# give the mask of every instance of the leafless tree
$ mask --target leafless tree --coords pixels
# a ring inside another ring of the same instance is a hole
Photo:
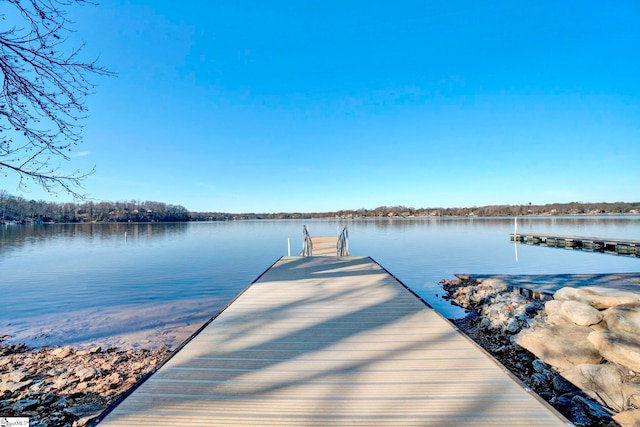
[[[0,13],[0,72],[2,76],[2,88],[0,94],[0,171],[6,178],[10,173],[19,175],[20,189],[24,190],[29,182],[34,182],[50,193],[67,192],[77,199],[85,196],[80,192],[82,181],[94,171],[79,171],[67,172],[62,169],[61,162],[70,160],[71,149],[83,140],[81,120],[86,117],[85,98],[95,88],[87,79],[88,74],[113,75],[110,71],[93,61],[83,61],[80,55],[83,46],[67,48],[72,23],[67,17],[65,9],[71,6],[86,4],[87,0],[1,0],[4,4]]]

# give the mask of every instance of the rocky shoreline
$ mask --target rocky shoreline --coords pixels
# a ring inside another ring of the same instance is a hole
[[[5,344],[4,340],[9,337],[0,337],[0,416],[17,417],[29,417],[31,426],[45,427],[52,426],[74,427],[86,425],[97,416],[121,395],[168,357],[171,352],[168,347],[163,346],[156,350],[142,349],[130,350],[115,348],[104,349],[98,346],[86,350],[70,347],[43,347],[38,349],[30,348],[22,344]]]
[[[483,348],[508,369],[525,385],[554,407],[576,426],[640,426],[640,334],[640,294],[588,287],[577,289],[568,287],[560,289],[552,295],[527,296],[498,279],[478,279],[460,275],[458,280],[442,281],[446,299],[469,311],[465,318],[454,321],[458,328]]]

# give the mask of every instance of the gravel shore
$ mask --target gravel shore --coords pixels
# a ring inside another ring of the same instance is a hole
[[[169,356],[171,352],[166,345],[154,350],[144,349],[131,350],[115,348],[102,348],[98,346],[88,349],[80,349],[69,346],[61,347],[43,347],[38,349],[30,348],[22,344],[7,344],[3,341],[9,337],[0,337],[0,417],[29,417],[30,426],[55,426],[72,427],[85,425],[97,416],[122,394]]]

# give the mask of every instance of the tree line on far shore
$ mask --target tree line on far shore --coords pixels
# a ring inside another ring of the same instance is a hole
[[[80,203],[59,203],[43,201],[28,200],[18,196],[13,196],[0,189],[0,222],[46,222],[66,223],[89,222],[171,222],[190,221],[189,211],[182,206],[150,201],[96,202],[91,201]]]
[[[340,218],[374,218],[419,217],[512,216],[542,215],[621,214],[640,214],[640,202],[590,203],[577,202],[534,205],[530,203],[522,205],[493,205],[478,207],[450,208],[415,208],[403,206],[381,206],[371,209],[342,210],[329,212],[287,213],[235,213],[213,212],[191,212],[183,206],[151,201],[126,201],[112,202],[108,201],[96,202],[91,201],[79,203],[67,202],[63,203],[29,200],[19,196],[13,196],[4,190],[0,190],[0,222],[61,222],[65,223],[84,222],[168,222],[279,219]]]
[[[382,206],[372,209],[342,210],[329,212],[295,213],[249,213],[235,214],[219,212],[191,212],[191,221],[244,220],[267,219],[298,219],[321,218],[376,218],[413,217],[440,217],[497,216],[555,215],[606,214],[627,214],[640,213],[640,202],[591,203],[573,202],[571,203],[557,203],[541,205],[534,205],[530,203],[523,205],[492,205],[480,207],[445,208],[415,208],[403,206]]]

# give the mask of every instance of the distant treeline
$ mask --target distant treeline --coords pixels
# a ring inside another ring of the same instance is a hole
[[[20,197],[9,195],[5,190],[0,190],[0,222],[62,222],[66,223],[87,222],[169,222],[190,221],[190,216],[188,210],[181,206],[149,201],[99,202],[63,203],[29,200]]]
[[[602,214],[627,214],[640,213],[640,202],[590,203],[579,202],[538,205],[529,204],[521,205],[494,205],[479,207],[455,208],[415,208],[403,206],[382,206],[372,209],[344,210],[329,212],[293,213],[252,213],[190,212],[183,206],[151,201],[143,201],[60,203],[30,200],[11,195],[4,190],[0,190],[0,222],[165,222],[276,219],[345,218],[438,217],[493,216],[559,215]]]
[[[523,205],[494,205],[479,207],[455,208],[415,208],[403,206],[382,206],[372,209],[343,210],[331,212],[297,213],[250,213],[234,214],[218,212],[191,212],[191,220],[198,221],[236,220],[261,219],[297,219],[320,218],[378,218],[401,217],[450,217],[473,216],[510,216],[543,215],[614,214],[640,213],[640,202],[591,203],[573,202],[571,203],[559,203],[540,205],[527,204]]]

